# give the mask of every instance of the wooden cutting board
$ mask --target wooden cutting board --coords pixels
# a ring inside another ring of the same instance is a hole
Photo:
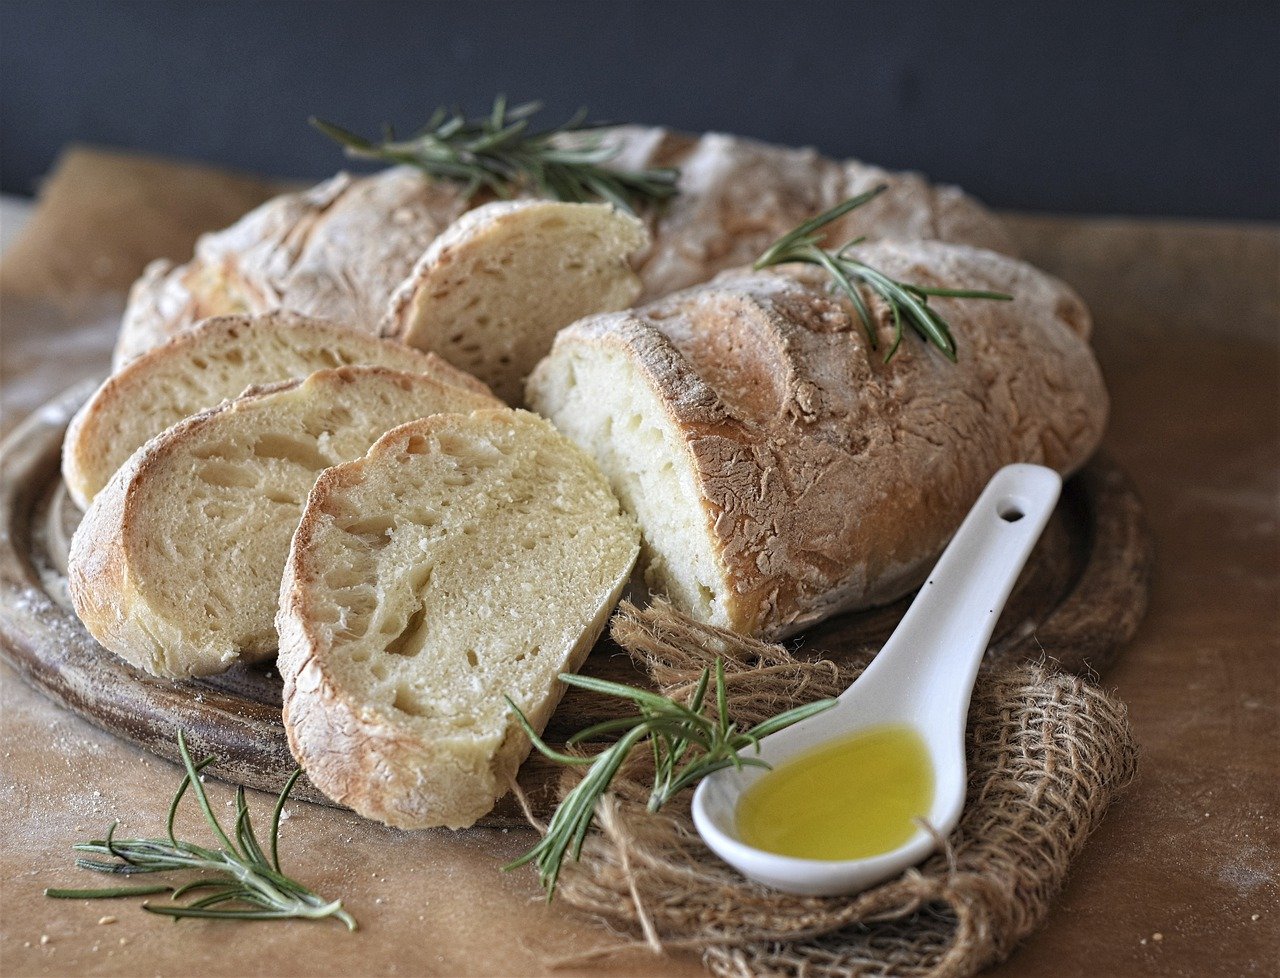
[[[294,768],[280,717],[281,682],[270,663],[238,667],[221,676],[180,683],[154,679],[98,646],[76,618],[66,593],[65,555],[80,514],[63,489],[58,470],[61,441],[69,419],[94,387],[80,384],[44,406],[16,428],[0,450],[0,651],[23,677],[50,698],[102,728],[164,758],[176,761],[176,731],[184,729],[196,755],[217,755],[208,772],[231,783],[277,792]],[[987,657],[990,664],[1044,658],[1072,671],[1102,673],[1137,627],[1146,607],[1151,548],[1140,502],[1125,475],[1106,455],[1098,455],[1066,484],[1061,502],[1002,615]],[[836,658],[883,643],[910,603],[907,597],[889,607],[839,616],[800,636],[798,654]],[[601,717],[598,700],[589,707],[586,694],[571,689],[552,720],[547,737],[553,742]],[[589,657],[583,672],[636,684],[644,681],[624,653],[604,637]],[[558,769],[535,754],[522,767],[519,780],[537,811],[549,809]],[[509,796],[481,824],[504,826],[524,822]],[[295,789],[297,796],[325,804],[327,800],[303,779]]]

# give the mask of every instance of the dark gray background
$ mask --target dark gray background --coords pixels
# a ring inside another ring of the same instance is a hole
[[[1275,219],[1280,212],[1280,3],[1218,0],[844,0],[738,0],[549,0],[445,2],[78,2],[3,0],[0,32],[0,190],[29,194],[65,142],[86,141],[190,157],[280,176],[320,177],[343,165],[336,148],[304,124],[311,113],[372,133],[384,119],[410,130],[440,101],[482,110],[494,92],[545,101],[549,123],[585,103],[597,117],[737,132],[924,172],[960,184],[996,206],[1054,211]]]

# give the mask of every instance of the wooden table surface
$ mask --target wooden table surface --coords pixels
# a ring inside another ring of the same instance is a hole
[[[1097,321],[1095,344],[1114,400],[1107,446],[1129,471],[1146,500],[1158,548],[1148,619],[1104,682],[1128,702],[1142,751],[1141,774],[1088,846],[1045,926],[993,973],[1002,976],[1276,975],[1280,948],[1280,388],[1280,230],[1273,227],[1009,215],[1027,257],[1071,282],[1091,304]],[[68,844],[102,832],[114,817],[129,834],[159,833],[178,772],[56,709],[0,666],[0,805],[8,817],[0,841],[0,971],[7,975],[530,975],[551,973],[555,959],[616,940],[608,932],[560,907],[542,903],[531,873],[501,874],[499,865],[531,844],[525,831],[397,832],[330,809],[294,803],[280,836],[284,866],[322,893],[341,895],[363,926],[352,936],[333,923],[234,924],[198,921],[175,925],[126,903],[53,902],[40,896],[43,887],[94,885],[72,866]],[[113,291],[134,269],[97,266],[78,282],[76,268],[147,240],[148,229],[95,198],[93,230],[65,202],[108,174],[113,188],[130,175],[129,164],[83,151],[65,164],[32,226],[0,263],[0,371],[4,430],[40,401],[80,377],[104,371],[121,298]],[[559,974],[700,975],[696,958],[632,951]],[[170,199],[173,221],[208,220],[209,206],[186,210]],[[183,234],[170,234],[165,247],[189,247]],[[230,804],[230,793],[215,785],[217,804]]]

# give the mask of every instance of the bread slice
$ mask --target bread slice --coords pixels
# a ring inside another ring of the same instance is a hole
[[[357,364],[378,365],[432,376],[440,382],[488,394],[483,384],[435,356],[328,321],[280,311],[257,316],[229,316],[210,319],[136,359],[106,381],[73,418],[63,444],[62,472],[70,495],[82,509],[139,446],[177,422],[241,393],[248,387],[306,376],[319,369]]]
[[[464,214],[431,244],[413,272],[393,296],[383,333],[415,347],[436,352],[451,363],[480,377],[507,403],[522,404],[524,378],[548,350],[557,330],[588,314],[619,310],[631,304],[640,292],[640,281],[628,264],[628,257],[650,243],[644,223],[611,205],[535,200],[515,200],[486,204]]]
[[[564,690],[557,673],[578,668],[592,647],[630,574],[638,549],[638,532],[592,461],[548,423],[528,413],[501,410],[429,417],[389,432],[359,461],[329,469],[318,478],[295,536],[281,589],[279,667],[285,683],[284,716],[292,751],[318,789],[367,817],[405,828],[470,825],[502,796],[531,745],[510,714],[502,696],[508,695],[541,731]]]
[[[725,273],[713,281],[632,311],[583,319],[563,331],[529,380],[529,403],[594,456],[645,535],[641,560],[648,585],[699,620],[740,632],[779,638],[842,611],[884,604],[917,586],[992,474],[1010,462],[1037,462],[1068,474],[1086,461],[1101,439],[1107,416],[1107,393],[1087,338],[1091,321],[1085,305],[1064,284],[1024,263],[993,252],[937,242],[877,242],[860,247],[859,258],[895,279],[929,286],[998,291],[1014,296],[1010,303],[937,297],[930,302],[950,323],[959,349],[956,363],[911,333],[888,364],[882,358],[892,341],[892,313],[875,296],[864,294],[880,340],[872,351],[852,305],[830,293],[821,270]]]
[[[95,498],[72,540],[67,577],[75,609],[93,636],[108,649],[153,675],[177,678],[220,672],[238,662],[270,657],[277,645],[273,621],[289,542],[315,478],[326,467],[361,456],[384,432],[409,420],[441,411],[468,411],[498,404],[494,398],[423,375],[365,366],[320,370],[303,381],[287,381],[240,397],[174,425],[136,451]]]

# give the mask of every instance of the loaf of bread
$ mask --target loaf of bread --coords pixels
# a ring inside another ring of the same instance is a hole
[[[629,575],[638,551],[638,531],[591,460],[545,421],[525,412],[500,410],[431,417],[399,427],[382,438],[359,460],[326,470],[317,481],[292,544],[280,594],[278,667],[284,680],[284,716],[291,749],[313,783],[331,798],[370,818],[405,828],[470,825],[504,794],[531,745],[503,701],[509,696],[541,731],[562,694],[559,672],[577,669],[596,640]]]
[[[72,540],[67,577],[75,610],[91,634],[108,649],[153,675],[177,678],[221,672],[237,662],[268,658],[276,649],[274,617],[289,542],[315,478],[325,468],[360,456],[386,431],[409,420],[443,411],[467,411],[499,405],[494,397],[422,375],[375,367],[341,367],[254,391],[176,424],[137,450],[94,499]]]
[[[415,348],[433,351],[487,383],[500,398],[515,406],[523,402],[524,382],[532,367],[547,353],[557,330],[586,315],[625,308],[633,303],[642,288],[627,259],[649,244],[643,222],[609,205],[520,200],[489,203],[466,213],[434,240],[410,276],[394,293],[382,333]]]
[[[265,203],[227,229],[199,237],[192,260],[178,267],[166,260],[153,261],[130,292],[113,360],[116,369],[157,344],[213,315],[268,313],[281,308],[377,332],[391,294],[410,274],[429,244],[469,206],[457,184],[448,181],[432,182],[410,167],[396,167],[364,179],[341,174],[306,191],[282,195]]]
[[[1101,439],[1108,399],[1088,339],[1088,310],[1066,286],[1026,264],[990,251],[935,242],[864,245],[858,258],[899,280],[925,285],[1002,291],[1015,296],[1012,302],[934,298],[933,307],[951,323],[958,347],[958,363],[909,334],[891,362],[883,362],[893,326],[884,303],[867,293],[881,347],[874,352],[847,300],[832,296],[818,270],[772,273],[735,272],[629,312],[590,317],[561,332],[550,354],[529,378],[529,403],[595,457],[627,510],[635,514],[643,532],[642,564],[649,586],[703,621],[744,633],[783,636],[840,611],[888,602],[918,584],[990,476],[1007,462],[1039,462],[1067,474],[1087,459]]]
[[[284,195],[265,204],[228,229],[201,237],[191,261],[178,267],[163,261],[152,264],[131,292],[115,354],[116,367],[203,318],[222,314],[267,312],[278,308],[397,333],[404,327],[392,298],[413,275],[431,242],[470,207],[486,203],[483,195],[465,201],[456,183],[434,180],[409,167],[396,167],[365,177],[339,176],[305,192]],[[658,128],[626,126],[602,133],[618,152],[614,162],[622,168],[680,167],[679,194],[644,213],[654,241],[633,260],[647,300],[709,279],[717,272],[752,261],[768,243],[803,220],[873,186],[885,183],[892,189],[833,228],[831,233],[895,239],[937,238],[1011,252],[1011,241],[996,216],[955,188],[932,186],[917,174],[888,172],[857,161],[834,161],[809,150],[797,150],[721,134],[693,137]],[[546,266],[547,289],[551,289],[557,265]]]
[[[428,375],[443,383],[466,388],[483,395],[489,393],[482,383],[437,357],[351,328],[286,312],[259,315],[215,317],[177,336],[130,363],[103,384],[73,418],[63,444],[62,471],[70,496],[83,509],[131,454],[146,441],[180,421],[240,394],[247,388],[306,376],[317,370],[354,364],[383,366]]]

